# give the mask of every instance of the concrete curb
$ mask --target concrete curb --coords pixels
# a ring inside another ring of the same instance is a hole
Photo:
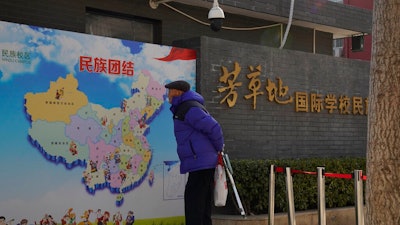
[[[213,225],[268,225],[268,214],[258,215],[253,215],[245,217],[245,218],[240,215],[223,215],[217,214],[212,216]],[[356,223],[355,216],[356,212],[354,207],[347,207],[343,208],[326,209],[326,224],[333,225],[353,225]],[[318,213],[316,209],[311,211],[306,211],[296,212],[296,225],[318,225]],[[288,225],[287,213],[275,213],[275,221],[274,225]]]

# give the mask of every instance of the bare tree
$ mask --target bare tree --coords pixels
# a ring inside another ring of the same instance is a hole
[[[400,225],[400,0],[374,0],[373,27],[372,36],[373,34],[369,103],[367,157],[366,209],[366,225]]]

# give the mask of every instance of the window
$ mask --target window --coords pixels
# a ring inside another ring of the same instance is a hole
[[[333,56],[338,57],[342,57],[343,51],[344,39],[340,38],[342,39],[334,39],[333,42]]]
[[[362,35],[358,35],[356,36],[352,36],[352,48],[351,48],[353,52],[362,51],[363,51],[364,43],[364,36]]]
[[[86,33],[96,35],[116,38],[121,39],[138,41],[143,42],[160,44],[161,40],[160,21],[154,20],[133,16],[99,10],[93,9],[87,9],[86,16]]]

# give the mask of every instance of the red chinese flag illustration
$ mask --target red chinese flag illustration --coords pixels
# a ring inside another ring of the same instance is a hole
[[[196,51],[191,49],[187,49],[181,48],[172,47],[170,53],[166,57],[160,58],[155,58],[162,61],[166,61],[183,60],[191,60],[196,59]]]

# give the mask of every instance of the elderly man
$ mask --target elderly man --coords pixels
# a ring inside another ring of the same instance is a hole
[[[181,163],[180,170],[182,174],[189,173],[188,180],[186,184],[184,197],[185,207],[185,215],[186,225],[212,225],[211,215],[213,190],[214,184],[214,174],[217,163],[218,153],[223,150],[224,140],[222,130],[220,125],[207,111],[204,106],[204,98],[197,92],[190,90],[190,84],[182,80],[178,80],[165,85],[168,90],[168,98],[171,105],[170,109],[173,114],[174,128],[174,132],[177,144],[177,152]]]

